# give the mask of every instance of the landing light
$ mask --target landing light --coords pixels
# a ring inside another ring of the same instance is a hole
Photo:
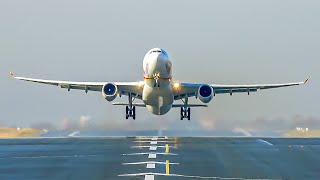
[[[179,82],[175,82],[174,81],[173,86],[175,89],[179,89],[181,85]]]
[[[145,84],[144,81],[139,81],[138,84],[139,87],[145,86],[143,85]]]

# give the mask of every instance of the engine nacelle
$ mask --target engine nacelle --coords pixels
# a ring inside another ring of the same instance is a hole
[[[118,89],[116,85],[111,83],[107,83],[109,84],[104,85],[102,89],[102,94],[107,101],[112,101],[116,98],[118,93]]]
[[[200,100],[204,103],[208,103],[212,100],[213,96],[213,88],[211,86],[207,85],[203,85],[199,87],[198,92],[198,96]]]

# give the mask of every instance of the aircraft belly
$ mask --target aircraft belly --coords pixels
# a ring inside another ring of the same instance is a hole
[[[174,100],[173,95],[173,94],[170,88],[161,88],[155,87],[145,86],[143,92],[143,100],[146,105],[147,109],[152,113],[158,115],[162,115],[166,113],[171,109]]]

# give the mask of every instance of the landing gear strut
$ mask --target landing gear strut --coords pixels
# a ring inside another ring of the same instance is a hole
[[[127,120],[130,116],[131,117],[135,120],[136,114],[136,107],[132,105],[132,103],[134,99],[133,100],[132,95],[131,92],[128,96],[129,100],[129,106],[126,106],[126,118]]]
[[[187,118],[190,122],[191,109],[192,108],[188,107],[188,97],[186,94],[185,99],[186,100],[182,100],[184,103],[184,107],[181,107],[180,115],[180,119],[183,120],[185,118]]]

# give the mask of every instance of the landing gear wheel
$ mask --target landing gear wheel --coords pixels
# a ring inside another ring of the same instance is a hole
[[[126,106],[126,119],[130,118],[129,117],[129,108],[130,107]]]
[[[191,109],[192,108],[188,107],[187,108],[181,107],[180,112],[181,110],[180,114],[180,118],[182,121],[185,117],[186,118],[190,121],[191,117]]]
[[[127,120],[130,116],[131,117],[135,120],[136,114],[136,108],[134,105],[131,109],[129,106],[126,106],[126,118]]]
[[[135,121],[136,113],[136,107],[134,106],[132,110],[132,116]]]
[[[181,111],[180,116],[182,121],[184,117],[183,111],[184,113],[184,110],[182,106],[181,108]]]

